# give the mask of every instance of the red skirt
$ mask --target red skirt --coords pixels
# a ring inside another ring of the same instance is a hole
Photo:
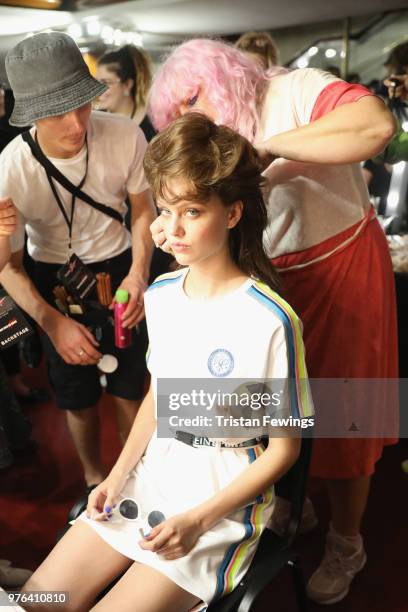
[[[383,379],[396,379],[398,375],[397,328],[395,289],[393,272],[387,243],[383,232],[371,209],[364,220],[320,244],[300,252],[274,258],[272,262],[281,272],[284,296],[303,321],[308,373],[310,378]],[[396,438],[371,438],[321,438],[315,440],[311,468],[311,476],[331,479],[348,478],[371,475],[374,471],[376,461],[381,457],[384,445],[396,443]],[[376,411],[386,410],[383,397],[378,397]],[[373,406],[370,400],[366,408],[371,413]]]

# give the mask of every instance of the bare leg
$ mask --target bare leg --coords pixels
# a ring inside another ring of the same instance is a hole
[[[75,446],[84,470],[84,477],[87,485],[96,484],[100,483],[105,477],[105,471],[101,460],[100,451],[100,427],[99,416],[97,406],[93,406],[85,410],[75,411],[67,411],[67,423]]]
[[[146,565],[134,562],[126,573],[104,598],[93,607],[91,612],[112,612],[112,610],[120,610],[120,612],[186,612],[200,601],[197,597],[186,591],[158,571]]]
[[[345,479],[327,480],[327,487],[331,508],[332,522],[334,530],[338,533],[345,536],[352,537],[359,534],[363,516],[367,502],[370,484],[370,476],[364,476],[352,479]]]
[[[108,544],[88,525],[79,519],[57,544],[48,556],[23,587],[23,592],[32,591],[68,591],[70,600],[65,604],[57,604],[53,603],[48,606],[44,604],[28,606],[24,604],[25,608],[30,611],[58,610],[62,612],[88,612],[99,593],[106,586],[117,576],[128,568],[132,561],[115,550]]]
[[[116,414],[119,437],[122,445],[124,445],[128,436],[138,410],[141,404],[141,400],[135,401],[128,400],[118,397],[114,397],[116,408]]]

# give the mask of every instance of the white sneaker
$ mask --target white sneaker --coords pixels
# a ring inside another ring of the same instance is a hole
[[[0,560],[0,586],[5,588],[16,587],[20,587],[25,584],[33,572],[27,569],[19,568],[12,567],[11,561],[5,560]]]
[[[310,599],[316,603],[323,604],[333,604],[343,599],[348,594],[351,583],[356,574],[364,567],[367,559],[363,546],[363,542],[360,535],[356,544],[348,539],[335,532],[331,527],[329,532],[326,537],[326,545],[324,557],[320,565],[310,578],[307,587],[307,592]]]
[[[285,532],[289,518],[290,508],[290,503],[283,498],[277,497],[275,503],[272,516],[266,526],[279,536],[283,536]],[[318,525],[318,520],[312,503],[309,498],[305,498],[300,524],[298,530],[297,534],[304,534],[314,529]]]

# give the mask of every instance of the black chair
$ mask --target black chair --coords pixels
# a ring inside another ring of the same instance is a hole
[[[250,612],[253,608],[258,597],[285,566],[289,566],[291,570],[297,604],[299,612],[307,612],[309,608],[304,580],[299,555],[293,551],[293,543],[301,518],[306,489],[306,485],[312,447],[312,438],[303,438],[299,458],[289,471],[275,484],[275,491],[276,495],[290,502],[290,511],[286,528],[282,536],[279,536],[267,528],[262,535],[259,546],[248,571],[239,585],[228,595],[209,605],[207,612]]]

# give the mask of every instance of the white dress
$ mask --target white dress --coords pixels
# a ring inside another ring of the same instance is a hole
[[[264,451],[261,443],[249,448],[194,447],[172,438],[160,438],[155,432],[144,455],[130,475],[122,492],[121,499],[129,497],[137,501],[142,521],[127,521],[115,513],[109,522],[97,522],[80,516],[113,547],[127,557],[148,565],[163,573],[180,586],[206,603],[233,590],[247,570],[272,511],[274,493],[271,487],[246,506],[230,514],[201,536],[192,550],[182,558],[166,561],[156,554],[141,549],[138,544],[142,537],[140,530],[146,523],[146,516],[153,511],[159,511],[167,518],[186,511],[207,500],[241,474]],[[158,277],[145,295],[146,314],[150,341],[149,367],[154,391],[159,378],[200,378],[228,377],[275,378],[294,377],[296,386],[301,377],[306,377],[300,321],[288,305],[265,285],[249,279],[237,290],[221,297],[203,302],[191,301],[184,292],[183,287],[187,269]],[[310,396],[299,391],[291,409],[293,414],[307,416],[313,411]],[[216,356],[222,352],[224,358],[221,365]]]

